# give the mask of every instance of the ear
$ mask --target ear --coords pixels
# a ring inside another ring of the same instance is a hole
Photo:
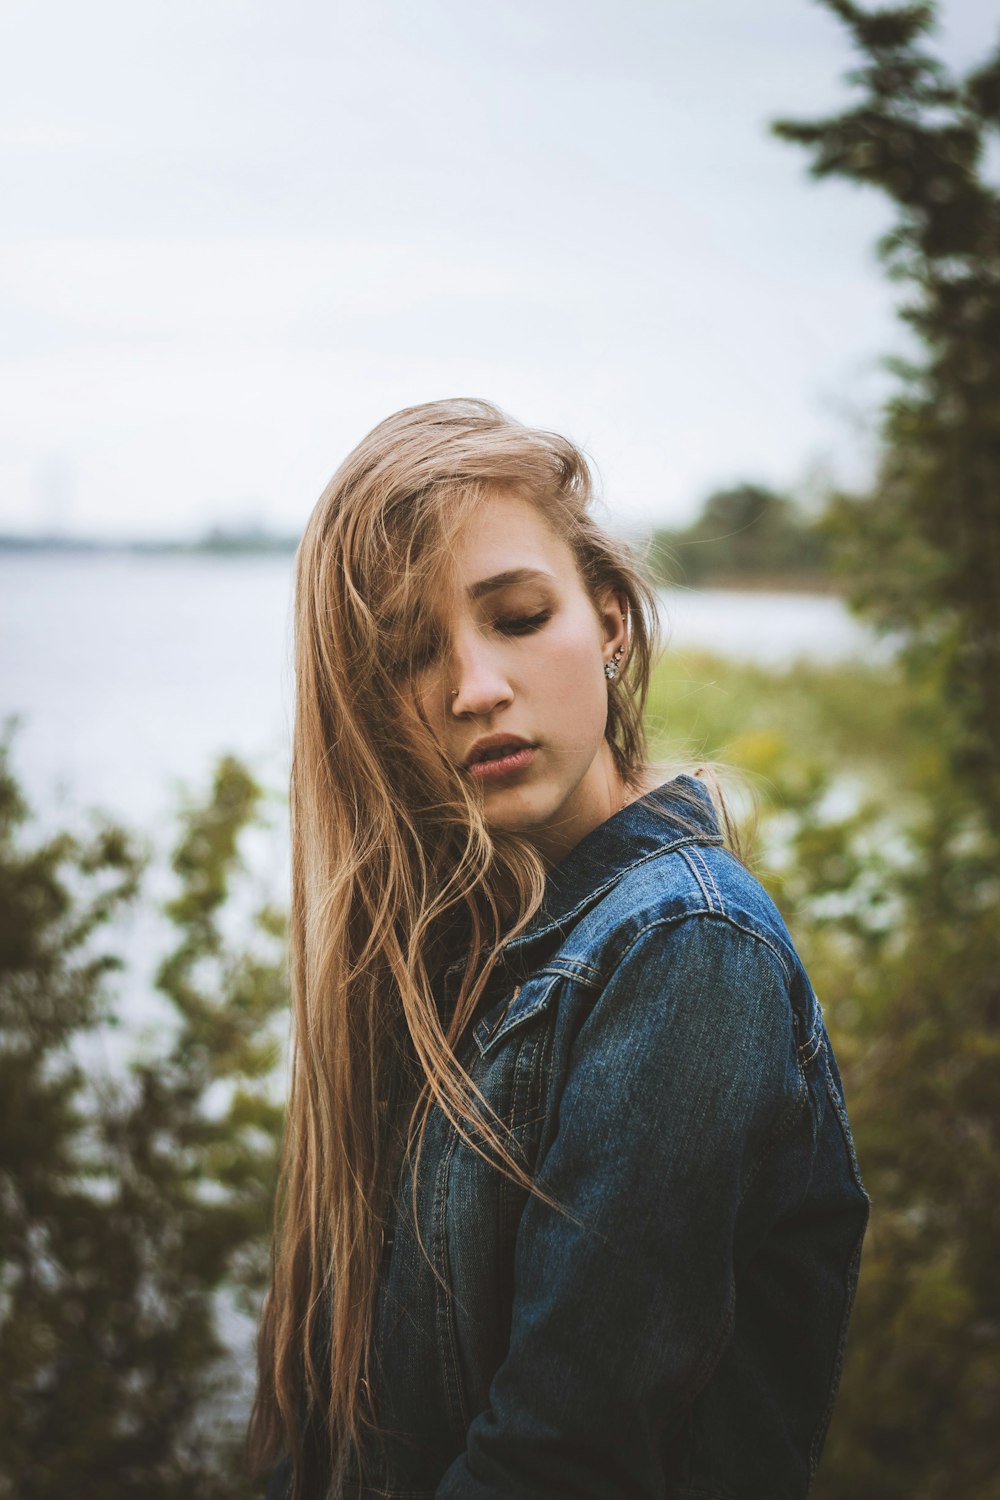
[[[610,587],[598,600],[595,605],[602,631],[605,661],[609,660],[616,651],[624,647],[623,656],[627,650],[629,641],[628,628],[629,607],[626,595]]]

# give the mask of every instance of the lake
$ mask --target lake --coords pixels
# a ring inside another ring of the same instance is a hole
[[[71,554],[0,555],[0,718],[16,713],[23,721],[14,741],[13,766],[46,823],[82,805],[95,806],[151,829],[168,816],[180,787],[203,790],[215,757],[230,750],[244,759],[267,788],[283,789],[287,782],[293,687],[291,656],[291,558],[287,556],[145,555],[107,553]],[[834,596],[722,591],[673,591],[664,600],[667,648],[703,647],[736,658],[781,666],[800,656],[823,662],[874,652],[873,638]]]

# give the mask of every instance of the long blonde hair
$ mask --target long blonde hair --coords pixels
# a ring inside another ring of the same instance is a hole
[[[456,1060],[455,1049],[489,978],[499,941],[523,929],[541,901],[546,869],[526,841],[487,829],[479,796],[450,762],[416,708],[405,661],[415,631],[426,630],[425,603],[448,561],[458,529],[474,507],[504,489],[526,496],[571,549],[591,599],[611,587],[628,600],[630,639],[622,676],[610,690],[606,737],[626,786],[637,786],[647,764],[643,711],[659,637],[656,592],[630,548],[593,520],[591,475],[583,452],[564,437],[526,427],[483,400],[450,400],[404,409],[376,427],[340,466],[313,511],[297,555],[295,630],[296,700],[291,787],[292,887],[290,954],[293,1001],[292,1074],[272,1269],[259,1337],[257,1395],[250,1427],[250,1462],[263,1472],[289,1451],[294,1460],[295,1494],[339,1492],[344,1462],[376,1420],[367,1394],[373,1306],[387,1200],[403,1154],[412,1153],[415,1177],[427,1116],[438,1107],[464,1135],[485,1138],[497,1165],[532,1191],[532,1181],[515,1159],[505,1129]],[[467,960],[452,1012],[442,1015],[438,981],[443,963],[458,952]]]

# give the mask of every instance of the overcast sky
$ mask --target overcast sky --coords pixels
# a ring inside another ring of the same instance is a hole
[[[594,457],[611,511],[629,529],[689,519],[711,488],[740,479],[816,490],[824,474],[859,483],[872,457],[865,419],[888,386],[878,361],[904,341],[873,247],[890,214],[876,194],[807,178],[805,154],[768,136],[769,118],[824,113],[848,96],[842,76],[853,60],[842,26],[814,0],[369,0],[3,0],[0,4],[0,531],[49,529],[114,536],[178,535],[250,520],[297,532],[339,460],[375,422],[400,406],[448,395],[484,395],[526,421],[568,432]],[[998,8],[981,0],[942,0],[939,48],[955,66],[979,62],[997,37]]]

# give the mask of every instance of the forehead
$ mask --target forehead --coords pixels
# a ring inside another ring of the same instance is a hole
[[[482,598],[489,589],[520,584],[551,582],[569,587],[578,579],[576,564],[570,547],[551,527],[535,505],[520,496],[509,494],[498,494],[486,498],[465,518],[457,529],[452,541],[453,585],[469,598]]]

